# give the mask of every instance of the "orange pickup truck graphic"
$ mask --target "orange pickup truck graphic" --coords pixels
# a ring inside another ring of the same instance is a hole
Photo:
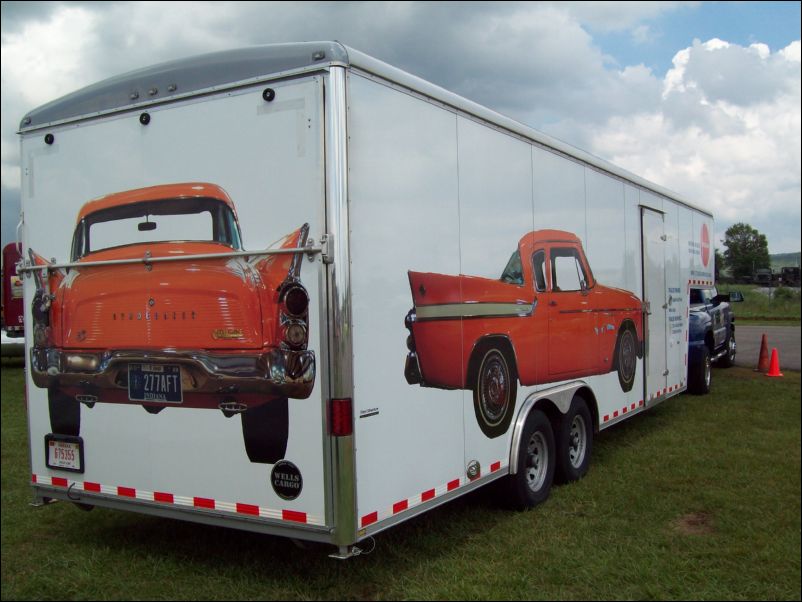
[[[96,402],[139,404],[154,415],[167,407],[214,408],[229,416],[241,414],[246,451],[252,461],[274,463],[285,454],[288,429],[287,398],[305,399],[311,394],[315,378],[315,353],[307,348],[309,295],[300,280],[301,253],[247,256],[242,248],[240,229],[233,201],[221,187],[203,182],[157,186],[112,194],[85,204],[79,213],[73,239],[70,268],[37,272],[37,290],[33,302],[34,343],[31,352],[31,372],[35,385],[48,389],[52,430],[56,433],[77,436],[80,430],[80,403],[92,408]],[[305,224],[276,243],[275,248],[300,248],[306,244],[308,228]],[[30,251],[34,264],[48,263]]]
[[[414,272],[408,273],[414,306],[404,321],[409,331],[405,376],[408,383],[437,388],[473,390],[475,411],[478,423],[485,435],[491,438],[505,434],[513,417],[518,381],[523,385],[533,385],[579,378],[616,371],[622,391],[631,391],[635,380],[637,357],[642,357],[642,302],[631,292],[604,286],[595,281],[579,238],[572,233],[555,230],[540,230],[524,235],[499,279]]]

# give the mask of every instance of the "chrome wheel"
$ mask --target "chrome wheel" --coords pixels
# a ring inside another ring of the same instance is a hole
[[[541,432],[534,432],[530,438],[527,446],[526,457],[526,481],[528,486],[531,491],[536,492],[540,491],[544,484],[548,473],[549,461],[549,455],[548,446],[546,440]]]
[[[635,337],[631,328],[627,328],[621,332],[618,343],[618,349],[617,364],[619,380],[623,391],[630,391],[634,382],[637,363],[637,348]]]
[[[502,421],[507,411],[510,397],[510,371],[502,354],[496,350],[491,350],[485,357],[482,363],[479,378],[479,387],[480,405],[483,417],[489,426],[495,426]]]

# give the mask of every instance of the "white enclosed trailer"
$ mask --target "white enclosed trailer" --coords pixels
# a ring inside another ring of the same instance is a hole
[[[506,477],[511,502],[526,508],[546,498],[554,476],[571,481],[586,473],[594,434],[687,389],[688,287],[713,281],[712,215],[662,188],[337,42],[261,46],[175,61],[106,80],[34,110],[21,121],[22,244],[27,260],[25,283],[28,410],[33,493],[37,502],[60,499],[334,544],[342,557],[352,553],[358,541],[492,481]]]

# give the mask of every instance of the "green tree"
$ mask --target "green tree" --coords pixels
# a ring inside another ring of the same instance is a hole
[[[748,224],[742,223],[737,223],[726,230],[723,245],[727,248],[724,252],[724,258],[733,278],[738,279],[751,279],[755,269],[770,268],[770,261],[766,237]]]
[[[724,274],[721,272],[725,269],[726,265],[723,254],[721,252],[717,247],[714,252],[715,272],[715,281],[717,282],[721,280]]]

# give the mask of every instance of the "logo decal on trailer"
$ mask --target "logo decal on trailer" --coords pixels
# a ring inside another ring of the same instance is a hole
[[[278,496],[285,500],[292,500],[298,498],[301,494],[303,483],[302,476],[298,468],[293,463],[282,460],[275,465],[271,473],[271,483],[274,490]]]
[[[703,224],[701,231],[701,257],[704,267],[707,267],[709,265],[710,255],[710,241],[709,232],[707,224]]]

